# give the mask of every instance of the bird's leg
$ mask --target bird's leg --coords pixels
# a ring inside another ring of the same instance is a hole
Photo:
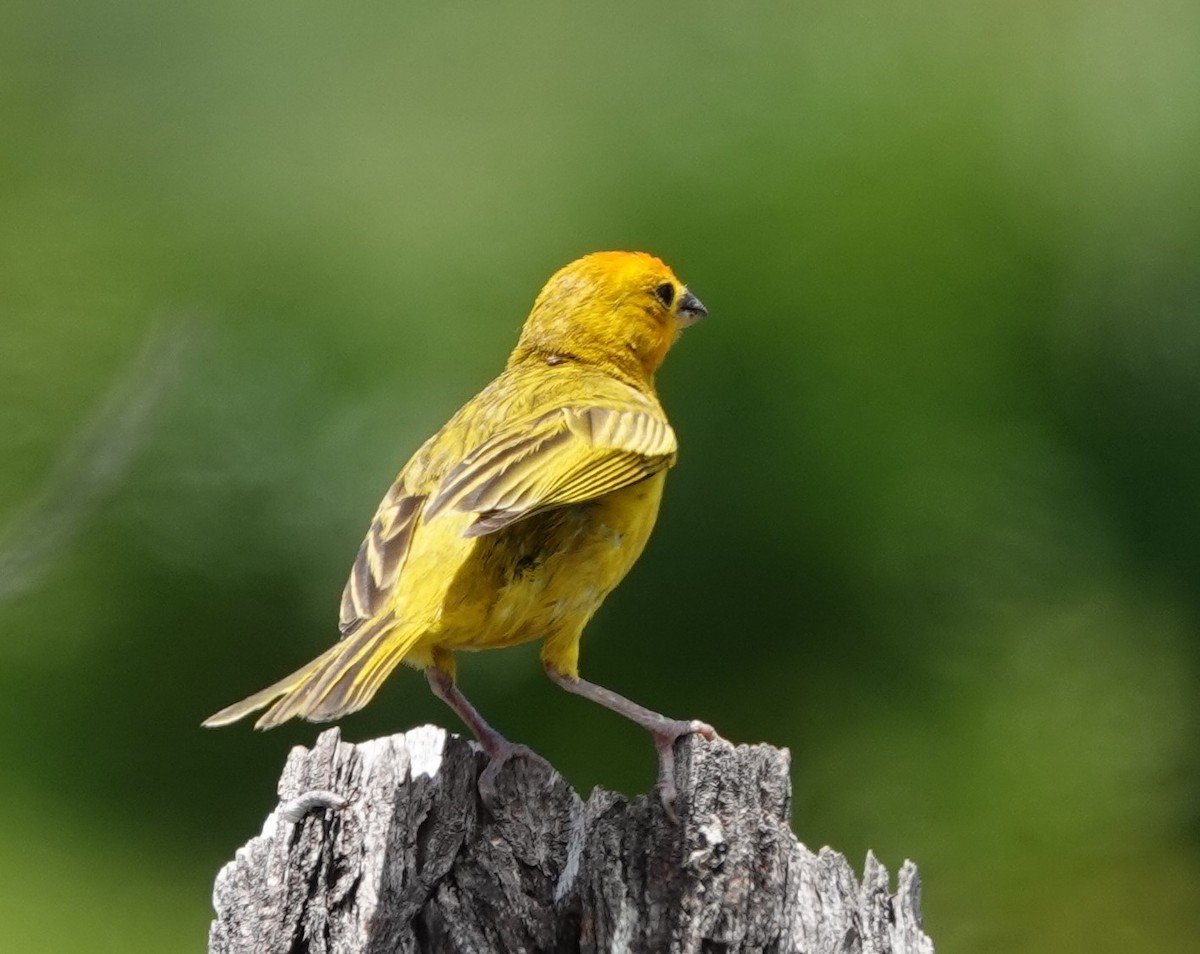
[[[433,693],[452,708],[473,734],[489,758],[489,763],[479,777],[478,788],[485,805],[491,809],[496,804],[495,783],[497,775],[504,763],[515,756],[537,757],[528,747],[510,742],[486,722],[455,684],[453,676],[435,664],[425,669],[425,675]]]
[[[658,786],[663,805],[668,815],[675,821],[674,804],[677,795],[674,766],[674,744],[682,736],[697,732],[709,741],[719,738],[712,726],[696,720],[678,720],[670,718],[641,706],[613,691],[578,677],[574,678],[560,671],[548,661],[544,666],[548,675],[555,683],[568,691],[589,699],[629,719],[650,732],[659,758]]]

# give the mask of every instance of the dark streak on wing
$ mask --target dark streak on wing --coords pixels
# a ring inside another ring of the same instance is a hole
[[[371,536],[372,549],[378,561],[378,580],[381,585],[389,587],[393,584],[409,548],[415,523],[415,514],[423,500],[424,496],[407,496],[400,499],[394,508],[389,525],[385,528],[381,518],[376,518],[372,525]]]
[[[545,461],[552,451],[569,443],[572,439],[569,431],[564,429],[548,433],[538,444],[535,451],[521,460],[512,460],[504,468],[489,475],[459,501],[458,506],[465,510],[479,512],[492,509],[525,509],[520,504],[530,493],[544,466]],[[501,497],[513,499],[513,504],[503,507],[497,506]]]
[[[464,532],[463,536],[467,538],[473,538],[485,535],[501,529],[529,515],[527,511],[518,509],[516,510],[495,510],[483,512]]]
[[[445,478],[426,511],[427,520],[448,509],[477,516],[464,534],[468,539],[495,532],[517,521],[550,508],[583,502],[637,482],[673,464],[675,457],[675,437],[666,421],[646,410],[564,407],[537,418],[518,430],[499,433],[470,452]]]
[[[446,476],[426,511],[427,518],[431,519],[447,509],[470,510],[474,507],[467,500],[478,501],[483,489],[521,462],[542,453],[548,440],[563,432],[561,422],[554,422],[557,426],[552,429],[545,428],[549,415],[532,422],[527,430],[514,434],[503,434],[476,447]]]
[[[397,481],[385,497],[358,552],[342,597],[339,624],[343,637],[353,632],[362,621],[378,615],[387,596],[395,586],[410,547],[414,530],[426,498],[422,495],[405,495],[403,483]]]

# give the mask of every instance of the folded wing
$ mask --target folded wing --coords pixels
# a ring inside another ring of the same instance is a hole
[[[360,547],[342,596],[339,623],[342,634],[347,634],[363,622],[378,615],[395,585],[409,551],[413,534],[427,497],[408,492],[403,473],[392,486],[383,500]]]
[[[427,521],[448,510],[477,514],[464,535],[473,538],[496,531],[526,517],[553,508],[584,502],[641,481],[673,464],[678,446],[673,430],[661,416],[648,409],[619,409],[592,407],[563,407],[540,417],[523,427],[505,430],[478,446],[450,471],[431,496],[423,515]]]

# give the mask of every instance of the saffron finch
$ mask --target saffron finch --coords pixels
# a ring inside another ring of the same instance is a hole
[[[529,751],[506,740],[482,718],[455,685],[455,652],[499,648],[541,638],[541,662],[552,681],[635,721],[651,733],[659,756],[659,792],[669,813],[675,798],[673,744],[688,732],[715,739],[715,731],[703,722],[670,719],[579,677],[579,643],[584,626],[641,554],[657,515],[666,472],[675,462],[677,443],[655,391],[654,375],[681,330],[707,314],[702,304],[658,258],[640,252],[604,252],[587,255],[556,272],[539,294],[504,370],[413,455],[382,500],[355,560],[341,602],[339,643],[286,678],[208,718],[205,726],[222,726],[266,707],[256,726],[265,730],[296,716],[320,723],[363,708],[399,662],[423,669],[433,692],[456,711],[490,758],[479,785],[486,798],[504,760]]]

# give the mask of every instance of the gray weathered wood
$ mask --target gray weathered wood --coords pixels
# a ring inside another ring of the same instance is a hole
[[[313,749],[293,749],[278,786],[283,803],[216,878],[209,954],[339,954],[385,952],[778,952],[931,954],[933,946],[922,930],[917,869],[906,860],[892,895],[886,869],[869,853],[861,885],[843,856],[827,848],[812,854],[788,829],[790,790],[787,751],[686,738],[677,745],[678,824],[668,820],[655,794],[630,801],[599,788],[583,802],[557,773],[538,760],[515,758],[501,770],[493,808],[482,806],[475,784],[483,757],[472,743],[430,726],[356,745],[342,742],[336,728],[322,733]]]

